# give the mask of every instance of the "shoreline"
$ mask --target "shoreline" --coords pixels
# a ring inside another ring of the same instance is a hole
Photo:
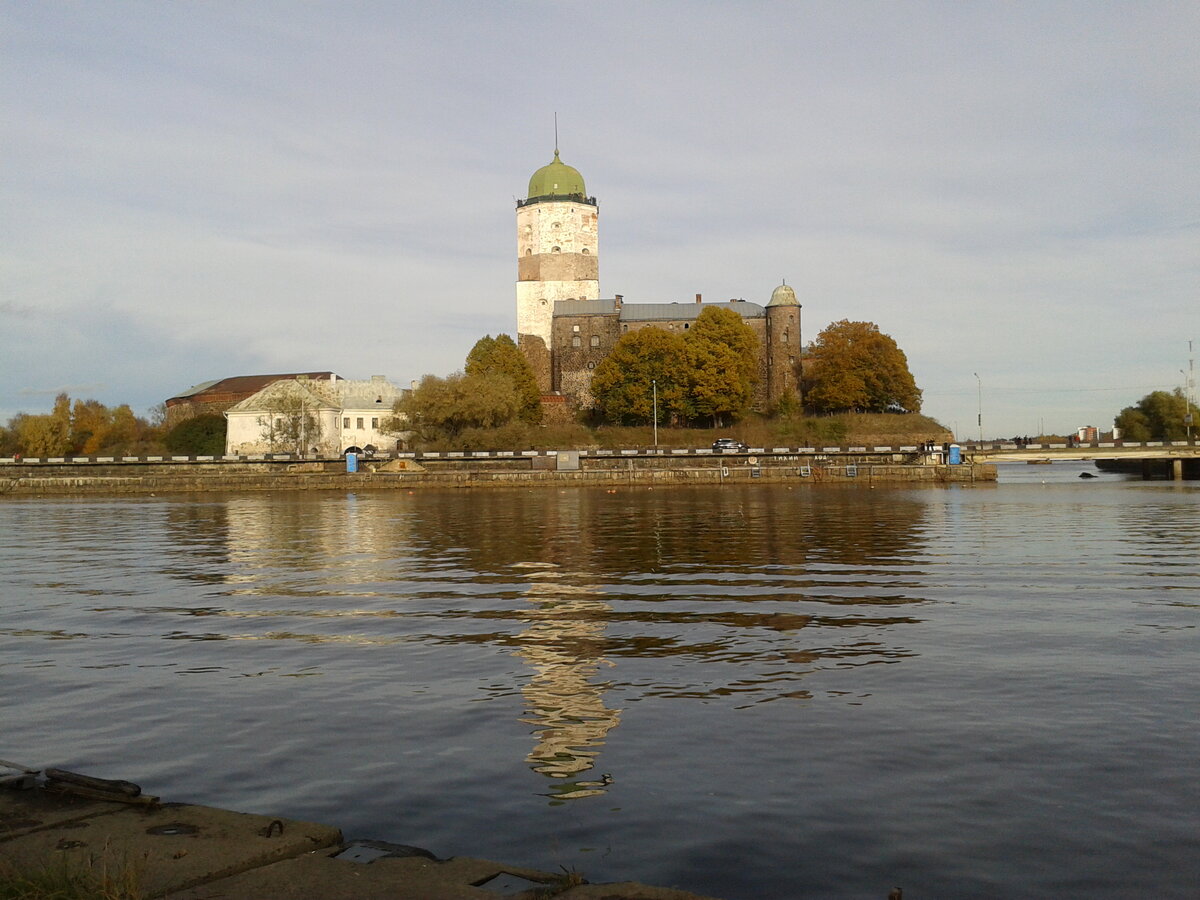
[[[74,778],[91,783],[90,789],[60,781],[37,783],[37,772],[28,772],[20,789],[0,789],[0,883],[13,872],[36,878],[36,873],[84,873],[135,882],[145,900],[427,900],[469,900],[503,896],[518,900],[548,897],[579,900],[717,900],[686,891],[631,882],[588,884],[582,874],[566,870],[554,873],[482,859],[457,856],[442,859],[422,848],[369,840],[345,840],[339,827],[183,803],[161,802],[128,782],[107,782],[119,789],[105,790],[101,779]]]

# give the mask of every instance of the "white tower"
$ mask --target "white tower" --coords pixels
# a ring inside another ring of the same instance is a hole
[[[598,299],[598,205],[595,198],[587,196],[583,178],[577,170],[561,162],[557,148],[552,162],[536,171],[530,180],[527,199],[517,201],[517,245],[518,251],[517,318],[518,344],[530,362],[543,392],[551,391],[551,333],[555,301]]]

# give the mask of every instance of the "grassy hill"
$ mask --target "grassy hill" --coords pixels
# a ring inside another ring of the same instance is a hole
[[[951,432],[935,420],[919,414],[840,414],[827,416],[769,419],[758,416],[751,416],[727,428],[709,429],[659,427],[657,446],[675,448],[708,448],[717,437],[733,437],[752,447],[783,447],[855,445],[874,446],[908,445],[930,440],[941,442],[953,440]],[[495,429],[474,429],[463,432],[455,441],[424,444],[415,449],[432,450],[557,449],[615,449],[649,447],[655,442],[651,426],[635,427],[602,426],[593,428],[577,424],[556,424],[540,426],[513,424]]]

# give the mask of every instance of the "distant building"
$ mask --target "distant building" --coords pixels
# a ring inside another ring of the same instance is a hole
[[[201,383],[165,401],[167,426],[172,427],[185,420],[201,415],[223,413],[233,405],[247,398],[273,382],[292,379],[305,378],[316,380],[326,380],[337,377],[327,371],[323,372],[235,376]]]
[[[226,453],[232,455],[291,452],[324,457],[336,457],[349,450],[396,449],[398,436],[384,430],[387,420],[392,417],[394,404],[407,392],[379,376],[364,381],[344,380],[331,373],[327,379],[311,379],[303,376],[273,382],[225,411],[227,422]]]
[[[595,369],[623,334],[648,326],[685,333],[705,308],[698,293],[694,303],[625,303],[621,294],[611,299],[600,299],[598,267],[598,201],[588,196],[582,174],[561,162],[557,148],[551,163],[537,170],[530,179],[527,198],[516,202],[518,277],[516,289],[518,344],[530,362],[542,392],[562,395],[579,408],[593,405],[590,383]],[[759,338],[759,381],[753,405],[763,410],[790,393],[800,400],[801,306],[792,287],[782,284],[774,290],[766,307],[737,299],[719,305],[735,310]]]

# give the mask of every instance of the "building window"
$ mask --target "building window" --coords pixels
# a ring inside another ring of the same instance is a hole
[[[578,335],[574,335],[572,338],[572,347],[577,348],[581,347],[582,345],[581,337]]]
[[[553,246],[552,248],[552,252],[556,252],[554,253],[560,252],[561,248],[558,246]]]
[[[357,429],[362,430],[364,427],[364,420],[362,417],[358,417],[356,421],[357,421]]]
[[[371,425],[372,429],[377,429],[379,425],[379,421],[378,418],[371,418]]]
[[[527,256],[531,256],[532,254],[532,250],[527,248],[525,254]]]
[[[785,330],[781,335],[780,343],[785,344],[789,344],[789,333]]]
[[[349,429],[350,425],[350,419],[346,416],[343,420],[343,429]]]
[[[685,323],[684,325],[684,329],[686,330],[690,328],[690,323]]]
[[[594,361],[590,361],[589,363],[588,361],[587,367],[589,370],[593,370],[596,368],[596,364]]]
[[[600,337],[596,335],[590,336],[590,346],[593,348],[598,348],[600,345]]]
[[[574,332],[579,332],[581,327],[577,324],[576,324],[572,326],[573,333]]]
[[[581,251],[581,253],[585,255],[589,254],[589,249],[585,247]]]

